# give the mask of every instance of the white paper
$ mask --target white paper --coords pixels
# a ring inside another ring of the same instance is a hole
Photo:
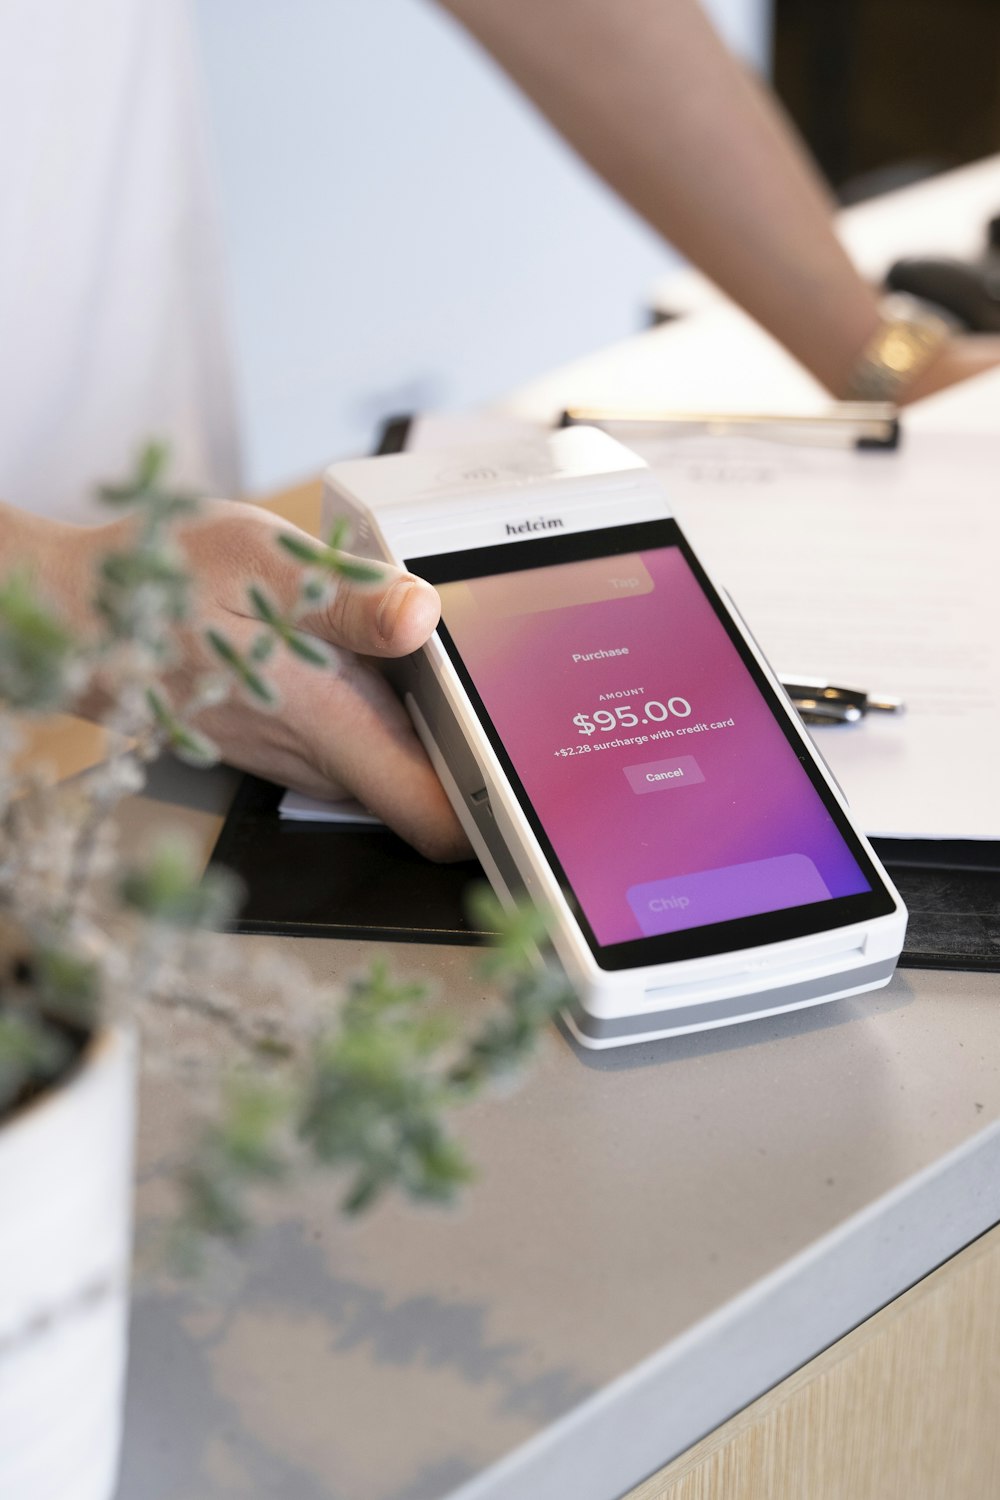
[[[907,430],[898,452],[836,452],[740,439],[689,438],[645,445],[642,451],[663,479],[682,525],[708,568],[731,594],[779,675],[819,677],[905,700],[903,716],[870,714],[857,726],[832,726],[812,731],[862,825],[871,835],[1000,839],[1000,592],[995,575],[1000,552],[1000,437]]]
[[[382,826],[382,820],[353,799],[345,799],[337,801],[327,801],[310,797],[291,791],[286,791],[279,806],[279,816],[283,819],[308,822],[327,822],[358,826]]]

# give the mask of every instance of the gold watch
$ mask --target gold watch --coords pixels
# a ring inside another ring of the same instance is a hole
[[[916,307],[908,300],[889,298],[883,304],[879,327],[862,351],[849,376],[845,396],[849,400],[894,402],[928,365],[951,334],[951,327],[944,319]]]

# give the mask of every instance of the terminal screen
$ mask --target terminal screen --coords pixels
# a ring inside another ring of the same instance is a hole
[[[751,938],[775,940],[774,915],[808,932],[846,920],[847,908],[871,905],[872,867],[762,674],[674,524],[662,522],[411,561],[410,568],[435,582],[442,598],[442,638],[513,774],[511,780],[541,833],[596,952],[651,939],[675,939],[672,951],[706,951],[705,932],[714,931],[716,948]],[[618,547],[668,536],[670,543],[549,561],[570,548],[586,553],[602,536]]]

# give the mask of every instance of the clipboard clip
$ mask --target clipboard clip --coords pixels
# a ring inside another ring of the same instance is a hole
[[[573,406],[562,411],[559,426],[593,425],[625,441],[695,434],[718,436],[750,436],[794,444],[888,451],[898,449],[902,435],[897,406],[888,402],[853,402],[843,401],[813,413],[726,412],[685,412]]]

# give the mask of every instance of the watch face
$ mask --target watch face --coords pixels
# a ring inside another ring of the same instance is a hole
[[[908,305],[894,317],[888,312],[875,335],[863,351],[849,378],[848,387],[849,400],[893,401],[923,370],[949,335],[948,325],[941,319],[928,315],[926,319],[914,317]]]

